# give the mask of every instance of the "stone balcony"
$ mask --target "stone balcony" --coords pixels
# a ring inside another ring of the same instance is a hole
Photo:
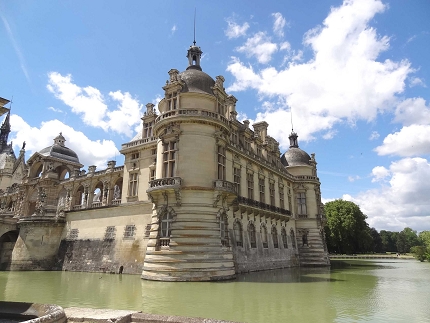
[[[149,182],[149,188],[147,189],[147,193],[153,192],[159,190],[163,190],[174,189],[172,190],[179,189],[182,185],[182,179],[179,177],[171,177],[167,178],[162,178],[153,180]]]
[[[236,184],[223,180],[215,180],[213,183],[213,188],[217,191],[221,191],[233,194],[236,194],[237,189],[236,188]]]
[[[290,211],[288,210],[271,205],[258,201],[240,196],[238,196],[236,206],[241,213],[246,212],[249,214],[254,214],[254,215],[258,214],[268,216],[288,222],[292,215]]]

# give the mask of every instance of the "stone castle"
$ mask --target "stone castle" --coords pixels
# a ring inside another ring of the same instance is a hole
[[[66,146],[66,139],[61,133],[54,139],[54,144],[35,153],[25,162],[25,143],[17,158],[8,139],[11,128],[9,119],[10,113],[4,106],[10,101],[0,98],[0,112],[6,113],[0,135],[0,270],[61,270],[141,274],[144,279],[174,281],[202,281],[230,279],[243,272],[298,266],[326,266],[330,265],[324,235],[324,220],[317,166],[314,154],[310,156],[299,148],[296,132],[291,131],[289,150],[281,155],[278,142],[267,134],[268,124],[264,121],[253,124],[251,129],[248,121],[237,121],[236,98],[226,93],[221,75],[214,79],[202,71],[200,64],[202,50],[194,44],[187,50],[188,68],[182,72],[172,68],[168,73],[169,79],[163,88],[165,95],[157,107],[148,103],[142,121],[142,131],[129,142],[122,145],[121,152],[125,157],[124,165],[117,167],[114,161],[107,162],[107,169],[98,171],[94,165],[85,171],[76,153]]]

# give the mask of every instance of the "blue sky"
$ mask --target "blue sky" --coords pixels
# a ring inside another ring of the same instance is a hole
[[[202,69],[211,76],[224,75],[226,90],[238,99],[237,107],[241,120],[250,118],[251,122],[266,120],[269,124],[269,134],[281,142],[281,151],[288,149],[288,135],[291,131],[291,110],[293,115],[294,130],[299,134],[299,146],[310,154],[315,151],[324,202],[341,197],[356,202],[367,216],[369,224],[380,230],[401,230],[407,226],[419,231],[430,230],[430,97],[429,93],[430,79],[430,4],[427,0],[403,1],[225,1],[210,2],[198,1],[0,1],[0,29],[2,61],[0,68],[0,96],[10,100],[13,95],[11,139],[17,151],[26,140],[27,156],[51,144],[54,137],[62,130],[67,140],[66,144],[77,152],[85,168],[93,164],[104,170],[107,161],[113,159],[122,165],[123,159],[119,152],[121,144],[131,140],[139,128],[145,103],[160,101],[170,68],[183,70],[187,67],[186,51],[193,40],[193,17],[195,7],[197,11],[196,41],[203,51]]]

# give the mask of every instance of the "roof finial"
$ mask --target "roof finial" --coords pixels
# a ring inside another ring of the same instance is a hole
[[[293,118],[292,111],[292,107],[290,107],[290,114],[291,120],[292,132],[294,132],[293,125]]]
[[[193,43],[195,47],[196,44],[196,9],[195,7],[194,20],[194,38]]]

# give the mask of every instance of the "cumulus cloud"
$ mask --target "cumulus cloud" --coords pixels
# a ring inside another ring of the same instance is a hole
[[[247,57],[255,56],[259,63],[266,64],[271,60],[272,56],[278,49],[278,44],[271,42],[270,38],[263,32],[258,32],[251,37],[246,40],[245,44],[241,46],[236,48],[236,51],[240,52],[245,53]]]
[[[228,25],[226,30],[224,31],[226,36],[230,39],[241,37],[246,35],[246,32],[250,26],[247,22],[246,22],[241,25],[240,25],[233,20],[233,18],[227,18],[226,21]]]
[[[399,103],[396,108],[394,121],[400,123],[407,126],[415,124],[430,125],[430,107],[423,98],[408,98]]]
[[[409,84],[410,87],[419,86],[426,87],[426,86],[422,79],[421,79],[417,77],[413,77],[415,78],[411,78]]]
[[[404,91],[406,80],[413,71],[409,61],[378,60],[380,54],[389,48],[389,37],[378,35],[377,31],[369,25],[375,15],[384,11],[385,7],[379,0],[362,0],[358,1],[345,1],[341,6],[332,9],[322,25],[307,32],[304,36],[304,44],[312,51],[312,57],[303,63],[299,63],[290,57],[284,68],[266,67],[258,71],[240,57],[233,57],[226,69],[233,75],[235,81],[226,89],[233,92],[253,89],[257,91],[260,98],[282,98],[284,105],[275,111],[266,111],[261,114],[271,120],[276,115],[286,117],[291,108],[297,120],[306,120],[306,127],[296,127],[304,140],[312,140],[317,132],[330,130],[335,124],[347,121],[354,124],[356,120],[374,120],[379,112],[391,111],[398,100],[397,95]],[[256,56],[260,62],[269,62],[272,54],[278,49],[278,44],[271,42],[264,33],[260,32],[245,42],[238,52],[245,53],[247,57]],[[282,142],[285,134],[284,123],[276,122],[272,125],[268,120],[273,137]],[[260,44],[267,44],[268,51],[258,50]]]
[[[379,188],[371,190],[361,193],[354,197],[345,194],[343,198],[354,202],[358,204],[363,212],[367,215],[370,226],[379,229],[383,229],[391,228],[391,230],[400,231],[407,226],[414,228],[420,228],[420,230],[430,230],[430,201],[428,197],[430,193],[430,164],[426,159],[420,158],[405,158],[392,163],[388,169],[383,167],[375,167],[372,172],[374,179],[386,179]]]
[[[278,13],[273,13],[272,16],[274,19],[273,27],[273,31],[277,36],[282,37],[284,36],[284,32],[283,30],[286,24],[287,23],[285,18],[283,17],[281,13],[277,12]]]
[[[171,35],[172,35],[176,32],[177,28],[176,24],[172,26],[174,27],[171,28]]]
[[[11,123],[13,127],[11,135],[11,139],[15,144],[15,149],[20,149],[23,142],[25,141],[27,154],[32,154],[40,150],[53,144],[53,140],[61,131],[66,140],[66,146],[75,151],[79,157],[81,163],[87,166],[91,165],[95,165],[102,169],[106,168],[107,161],[115,159],[115,157],[120,155],[113,141],[109,140],[91,140],[81,132],[76,130],[56,119],[44,122],[42,122],[39,128],[31,126],[19,116],[11,114]]]
[[[399,131],[388,135],[383,141],[382,145],[375,148],[375,151],[380,155],[410,156],[417,156],[430,154],[430,125],[421,125],[413,124],[415,125],[405,126]]]
[[[120,102],[114,110],[109,110],[106,99],[98,89],[91,86],[81,87],[72,82],[72,76],[69,74],[64,76],[57,72],[52,72],[48,74],[48,82],[47,89],[52,93],[66,105],[70,107],[72,112],[81,116],[82,120],[86,125],[102,129],[106,131],[110,130],[130,137],[133,134],[131,129],[140,123],[141,109],[141,104],[127,92],[123,93],[120,91],[110,92],[109,97],[114,101]]]
[[[351,182],[355,182],[357,180],[361,179],[361,177],[357,175],[353,176],[348,176],[348,181]]]

